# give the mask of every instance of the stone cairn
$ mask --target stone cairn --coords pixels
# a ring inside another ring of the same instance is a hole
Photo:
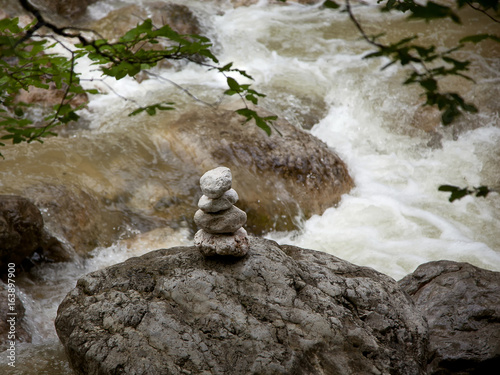
[[[194,242],[204,256],[225,255],[240,257],[246,255],[248,248],[248,243],[247,232],[242,226],[246,223],[247,217],[246,213],[233,205],[238,201],[238,195],[236,191],[231,188],[232,182],[232,175],[230,169],[225,167],[219,167],[206,172],[200,179],[200,184],[203,194],[198,203],[199,210],[194,214],[194,220],[197,226],[201,228],[195,235]]]

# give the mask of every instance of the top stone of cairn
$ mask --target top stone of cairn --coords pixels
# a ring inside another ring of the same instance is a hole
[[[232,182],[232,175],[230,169],[226,167],[218,167],[205,173],[200,179],[200,186],[203,194],[210,198],[214,199],[219,198],[227,191],[231,188]]]

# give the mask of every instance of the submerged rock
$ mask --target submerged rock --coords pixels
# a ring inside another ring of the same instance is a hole
[[[427,326],[411,301],[394,280],[369,268],[356,266],[328,254],[289,246],[279,246],[273,241],[251,238],[248,256],[241,258],[216,257],[207,259],[194,247],[182,247],[159,250],[84,276],[60,305],[55,324],[72,366],[78,374],[114,374],[118,372],[130,374],[307,374],[423,374],[426,360]]]
[[[425,264],[418,267],[416,271],[402,279],[399,284],[412,298],[429,323],[429,362],[428,375],[440,375],[451,374],[464,375],[468,374],[487,375],[498,374],[500,367],[500,273],[486,270],[468,264],[442,260]]]

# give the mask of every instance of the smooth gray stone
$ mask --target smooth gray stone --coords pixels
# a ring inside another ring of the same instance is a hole
[[[208,213],[212,213],[221,211],[229,209],[231,206],[237,202],[239,197],[237,193],[234,189],[230,189],[223,194],[222,197],[214,199],[207,197],[209,196],[203,195],[198,202],[198,207],[203,211]]]
[[[246,223],[247,216],[245,212],[234,206],[232,206],[227,210],[214,213],[206,213],[201,210],[199,210],[195,213],[194,218],[195,223],[202,229],[209,233],[215,234],[224,233],[234,233]]]
[[[200,179],[200,186],[203,194],[210,198],[218,198],[222,196],[225,192],[231,188],[232,180],[232,175],[230,169],[226,167],[218,167],[205,173]]]

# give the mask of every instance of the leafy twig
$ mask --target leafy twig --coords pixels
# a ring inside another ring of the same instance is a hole
[[[486,186],[473,187],[471,190],[467,187],[463,188],[451,185],[442,185],[437,189],[440,191],[452,193],[451,194],[448,201],[452,202],[458,200],[468,195],[474,195],[477,197],[487,197],[488,194],[492,192],[497,192],[497,190],[490,188]]]

